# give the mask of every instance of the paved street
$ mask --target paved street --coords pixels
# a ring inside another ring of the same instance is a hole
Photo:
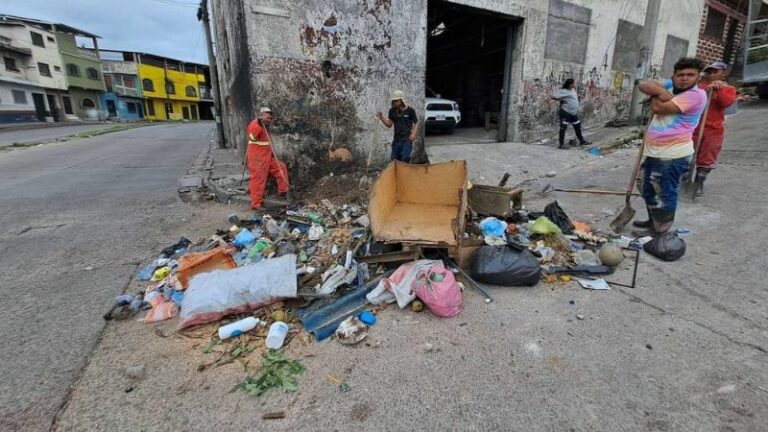
[[[90,132],[103,130],[115,127],[117,124],[95,124],[77,125],[73,125],[15,130],[8,131],[0,129],[0,147],[16,144],[41,143],[45,143],[54,141],[58,139],[86,132]]]
[[[151,431],[178,430],[363,430],[370,431],[417,430],[636,431],[764,431],[768,420],[768,300],[763,269],[767,267],[765,222],[768,155],[765,148],[767,104],[754,104],[728,120],[729,133],[721,166],[710,177],[706,198],[681,204],[677,225],[691,230],[686,257],[670,264],[642,254],[636,289],[618,287],[608,292],[587,291],[573,284],[540,284],[533,288],[489,288],[496,301],[487,306],[472,289],[465,294],[462,315],[451,320],[389,308],[381,313],[366,342],[352,348],[333,342],[322,344],[292,342],[287,355],[300,358],[306,367],[297,393],[288,394],[273,390],[260,399],[229,391],[244,378],[243,366],[237,361],[199,372],[198,366],[211,360],[202,352],[209,335],[186,337],[174,334],[175,321],[149,326],[129,321],[109,324],[58,424],[58,431],[134,430]],[[432,160],[467,158],[474,182],[494,184],[505,170],[513,174],[510,183],[526,182],[526,207],[536,209],[556,198],[572,218],[605,228],[623,202],[621,197],[568,194],[538,195],[546,182],[565,187],[623,188],[636,150],[627,148],[598,159],[579,151],[518,144],[485,144],[478,146],[441,146],[430,149]],[[65,329],[55,325],[18,332],[5,349],[30,351],[28,335],[43,331],[40,340],[56,340],[66,334],[99,331],[98,312],[81,305],[68,313]],[[78,256],[75,268],[56,280],[107,297],[119,289],[133,265],[110,264],[113,276],[126,275],[112,286],[81,269],[87,262]],[[130,255],[104,237],[99,241],[110,245],[120,264],[153,250],[150,241],[130,246]],[[136,363],[146,367],[147,378],[133,382],[119,371]],[[220,218],[204,229],[186,226],[188,235],[204,235],[225,224],[223,207]],[[611,281],[630,283],[632,262],[627,259]],[[342,393],[325,379],[326,374],[338,376],[351,386],[351,392]],[[107,231],[106,225],[126,234],[125,225],[93,218],[94,229]],[[20,288],[30,289],[22,259],[15,259]],[[285,411],[284,420],[261,420],[263,412]],[[58,290],[48,288],[44,293],[54,296],[47,311],[57,310]],[[36,238],[47,252],[62,246]],[[26,246],[16,240],[11,246],[22,255]],[[127,210],[103,210],[109,216],[125,215]],[[133,229],[129,237],[148,238]],[[550,169],[558,172],[554,178],[543,177]],[[255,355],[245,359],[252,365],[259,361]],[[59,231],[40,231],[34,235],[43,236]],[[140,228],[157,229],[150,222]]]
[[[168,124],[0,153],[0,282],[0,329],[2,373],[0,379],[0,431],[48,430],[96,345],[105,323],[101,317],[117,295],[124,290],[139,261],[144,260],[150,252],[176,241],[179,232],[189,228],[188,218],[199,219],[177,196],[178,180],[206,145],[212,124]],[[12,134],[41,136],[61,133],[65,127],[36,131],[19,131]],[[69,129],[67,134],[99,127],[91,125]]]

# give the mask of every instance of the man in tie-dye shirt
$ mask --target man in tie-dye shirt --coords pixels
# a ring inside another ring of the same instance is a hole
[[[654,81],[642,81],[639,86],[640,91],[651,97],[651,110],[653,117],[646,139],[644,151],[642,195],[645,201],[649,217],[648,221],[635,221],[634,225],[648,230],[633,232],[640,236],[661,234],[670,230],[674,221],[681,179],[688,169],[691,157],[694,153],[693,133],[707,104],[706,92],[697,86],[699,76],[705,65],[701,60],[694,58],[681,58],[674,66],[673,79],[662,82]]]

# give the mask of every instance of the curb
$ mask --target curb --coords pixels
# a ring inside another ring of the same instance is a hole
[[[234,204],[250,205],[250,199],[247,195],[239,194],[233,194],[229,190],[222,188],[211,178],[214,164],[214,151],[217,149],[215,140],[211,139],[208,145],[198,156],[195,161],[185,175],[179,181],[179,194],[189,193],[192,190],[206,190],[214,195],[216,201],[220,203],[229,205]]]
[[[101,122],[79,121],[68,121],[64,122],[57,122],[49,123],[45,122],[33,123],[24,123],[12,124],[9,126],[0,126],[0,132],[33,129],[44,129],[60,127],[75,126],[101,125],[108,124],[123,124],[119,122]]]

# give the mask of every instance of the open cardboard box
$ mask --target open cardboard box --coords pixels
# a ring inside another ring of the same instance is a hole
[[[465,161],[454,161],[443,163],[423,165],[417,165],[394,161],[382,171],[371,190],[369,205],[369,216],[374,237],[378,240],[392,243],[397,242],[428,246],[446,247],[459,245],[465,229],[465,217],[467,210],[467,169]]]

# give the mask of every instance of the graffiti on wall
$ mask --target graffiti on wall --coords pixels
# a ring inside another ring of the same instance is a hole
[[[574,78],[581,108],[581,117],[586,125],[602,124],[609,120],[627,115],[633,84],[633,75],[616,70],[611,74],[606,74],[602,66],[591,67],[554,61],[546,61],[543,76],[524,80],[518,98],[518,127],[522,140],[530,140],[552,131],[556,131],[559,120],[558,115],[559,103],[551,98],[557,89],[561,88],[564,81],[569,78]]]

